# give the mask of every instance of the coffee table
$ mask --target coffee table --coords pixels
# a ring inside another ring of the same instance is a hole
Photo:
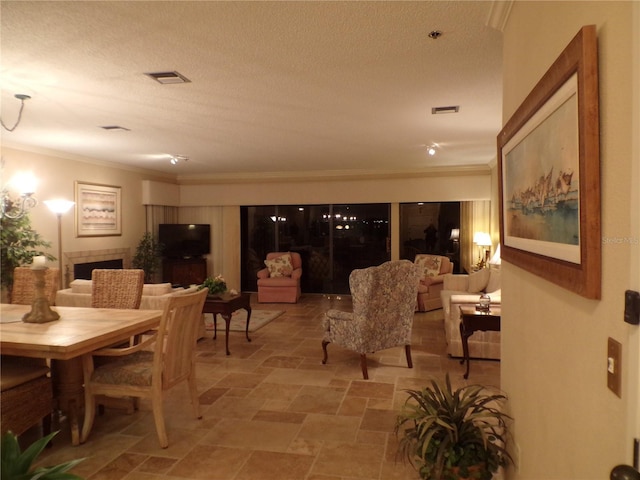
[[[245,334],[248,342],[252,342],[249,336],[249,327],[251,314],[250,293],[240,293],[233,295],[227,292],[222,294],[208,295],[203,307],[203,313],[212,313],[214,322],[214,341],[217,337],[217,314],[220,314],[225,321],[226,325],[226,355],[230,355],[229,344],[229,333],[230,323],[233,312],[239,309],[243,309],[247,311],[247,317]]]
[[[463,379],[468,379],[470,367],[470,362],[468,342],[468,338],[476,331],[500,331],[501,312],[499,307],[495,306],[490,308],[489,312],[477,311],[475,307],[469,306],[460,306],[461,319],[460,326],[460,332],[463,349],[463,358],[460,363],[462,364],[467,363],[466,372]]]

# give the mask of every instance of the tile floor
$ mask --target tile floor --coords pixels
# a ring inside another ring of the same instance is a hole
[[[420,479],[413,468],[396,459],[396,440],[393,432],[395,417],[406,396],[402,389],[423,387],[431,377],[443,377],[447,371],[456,385],[464,385],[462,365],[446,355],[441,310],[415,314],[412,349],[414,368],[408,370],[402,346],[369,355],[369,381],[362,380],[358,355],[330,344],[328,365],[321,365],[322,315],[329,308],[350,310],[350,297],[305,295],[297,305],[253,304],[255,309],[285,309],[284,314],[251,335],[252,343],[246,342],[243,332],[230,333],[230,356],[224,355],[224,334],[213,342],[211,333],[197,344],[198,380],[203,419],[194,419],[185,386],[178,386],[168,393],[165,402],[165,415],[170,445],[167,449],[159,448],[149,405],[143,402],[139,410],[130,416],[115,409],[97,417],[92,433],[86,444],[72,447],[64,419],[53,428],[61,428],[53,447],[43,453],[41,464],[53,464],[80,457],[87,457],[72,472],[91,480],[201,479],[206,480],[388,480]],[[468,382],[499,386],[499,361],[474,361]]]

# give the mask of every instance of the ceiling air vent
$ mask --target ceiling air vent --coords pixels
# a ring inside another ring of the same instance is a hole
[[[111,131],[118,130],[126,131],[130,131],[130,129],[121,126],[115,125],[107,125],[99,127],[105,130]]]
[[[435,115],[436,114],[457,113],[459,112],[460,107],[458,106],[446,106],[442,107],[432,107],[432,109],[431,113]]]
[[[180,73],[176,71],[171,71],[169,72],[158,72],[144,73],[148,76],[153,79],[162,84],[169,84],[190,83],[191,81]]]

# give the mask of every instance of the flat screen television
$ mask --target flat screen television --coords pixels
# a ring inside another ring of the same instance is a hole
[[[210,224],[159,224],[159,231],[158,240],[162,247],[163,256],[171,258],[184,258],[199,257],[210,253]]]

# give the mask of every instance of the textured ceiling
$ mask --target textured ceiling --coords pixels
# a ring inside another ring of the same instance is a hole
[[[22,122],[14,132],[1,131],[5,145],[50,149],[70,154],[176,174],[183,178],[201,176],[255,176],[271,172],[316,175],[322,172],[407,172],[443,166],[485,165],[495,157],[495,139],[501,125],[501,33],[487,25],[493,2],[475,1],[383,2],[180,2],[37,2],[1,1],[2,120],[10,127],[16,120],[20,102],[12,96],[19,92],[32,96],[25,104]],[[164,86],[147,77],[144,72],[177,70],[192,82]],[[431,115],[431,107],[460,105],[458,114]],[[173,166],[167,161],[172,153],[187,156],[190,161]],[[438,144],[436,156],[426,156],[426,145]],[[432,29],[443,33],[436,41],[427,36]],[[99,127],[116,125],[129,130],[109,130]]]

